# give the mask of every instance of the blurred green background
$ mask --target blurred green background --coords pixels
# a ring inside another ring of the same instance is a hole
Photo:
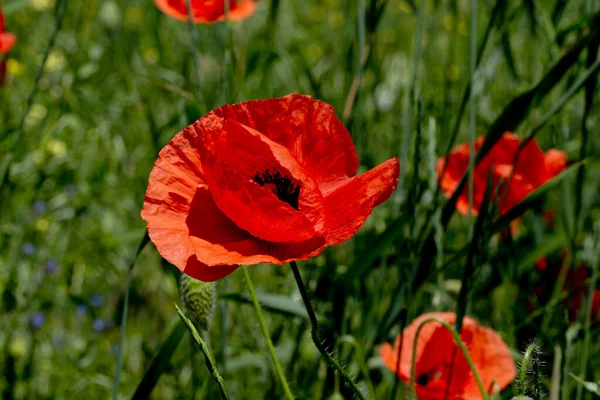
[[[114,379],[127,270],[146,228],[139,215],[149,173],[159,151],[175,134],[209,110],[226,103],[304,93],[330,103],[347,125],[356,145],[362,171],[396,155],[402,160],[402,186],[390,201],[379,207],[354,239],[299,265],[318,314],[322,317],[321,334],[334,354],[378,399],[391,397],[395,379],[378,357],[377,345],[393,339],[403,318],[408,321],[428,310],[455,310],[468,243],[466,218],[456,214],[446,228],[439,222],[443,196],[436,192],[435,160],[447,151],[469,76],[469,1],[437,0],[425,2],[423,30],[419,32],[418,3],[411,0],[265,0],[257,3],[257,13],[242,23],[195,25],[201,94],[200,102],[187,24],[162,15],[151,0],[64,1],[60,0],[3,0],[7,29],[19,37],[8,61],[9,78],[0,91],[0,387],[4,399],[63,398],[110,398]],[[563,398],[574,398],[577,384],[567,373],[571,372],[590,382],[600,380],[599,323],[585,329],[583,318],[569,320],[557,276],[564,248],[570,250],[565,265],[596,264],[600,253],[594,245],[593,226],[599,219],[600,151],[597,88],[582,89],[552,116],[536,137],[543,149],[554,147],[568,151],[570,163],[586,157],[584,176],[571,175],[541,196],[522,219],[519,234],[507,241],[496,236],[485,246],[473,279],[468,314],[499,332],[517,357],[536,336],[542,345],[541,381],[546,394],[557,381]],[[579,39],[600,27],[587,24],[597,6],[594,1],[531,0],[491,1],[477,1],[478,47],[492,23],[473,85],[477,103],[476,134],[485,134],[510,101],[536,84]],[[321,359],[309,336],[310,327],[288,266],[251,266],[252,278],[264,300],[267,322],[293,392],[298,398],[329,399],[349,393]],[[218,283],[219,295],[236,294],[218,301],[214,322],[206,336],[229,390],[238,399],[282,398],[252,307],[244,303],[248,293],[240,270]],[[130,398],[161,345],[178,321],[173,302],[179,302],[178,270],[162,260],[151,244],[138,257],[133,273],[119,397]],[[157,399],[216,399],[220,394],[187,332],[151,395]],[[540,96],[516,131],[524,138],[588,68],[598,37],[575,56],[549,92]],[[420,262],[423,239],[430,227],[439,246],[433,272],[421,286],[411,288],[411,272]],[[468,140],[468,110],[458,129],[458,143]],[[355,78],[361,81],[346,120],[344,112]],[[552,273],[542,273],[533,266],[540,257],[548,257]],[[541,210],[554,210],[557,216],[552,227],[545,223]],[[580,359],[588,353],[587,376],[581,376]],[[45,51],[49,51],[43,74],[36,79]],[[587,124],[588,136],[582,153],[582,124]],[[61,26],[53,46],[47,47],[58,22]],[[591,346],[582,345],[586,331],[593,338]],[[361,63],[361,48],[369,48],[365,63]],[[503,399],[525,389],[507,389]],[[552,373],[558,353],[559,377]],[[58,15],[65,4],[64,20]]]

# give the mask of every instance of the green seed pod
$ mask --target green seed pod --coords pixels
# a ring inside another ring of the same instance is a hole
[[[200,330],[208,330],[212,322],[216,300],[216,286],[214,282],[202,282],[182,273],[180,279],[179,285],[183,304],[189,314],[194,325]]]
[[[533,400],[532,398],[525,395],[518,395],[520,396],[516,396],[511,399],[512,400]]]

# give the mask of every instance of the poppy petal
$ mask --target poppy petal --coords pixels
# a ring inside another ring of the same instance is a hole
[[[223,21],[225,20],[225,9],[223,1],[207,3],[191,0],[192,16],[193,22],[202,24]],[[171,17],[183,21],[187,21],[188,17],[187,13],[186,0],[155,0],[155,3],[162,12]],[[230,4],[229,19],[233,21],[237,21],[242,20],[250,16],[254,13],[256,8],[254,2],[250,0],[241,1],[229,0]]]
[[[545,164],[548,171],[549,179],[557,175],[565,169],[567,162],[567,156],[566,152],[555,149],[549,149],[545,155]]]
[[[323,250],[325,243],[323,238],[314,238],[300,243],[276,243],[260,240],[240,228],[227,217],[216,205],[207,187],[199,187],[194,197],[186,223],[190,235],[189,240],[192,245],[198,260],[210,266],[231,265],[249,265],[261,263],[283,264],[292,260],[307,259]]]
[[[274,141],[286,147],[317,182],[321,186],[328,183],[335,183],[354,176],[358,168],[358,161],[355,149],[350,135],[345,127],[336,116],[332,107],[324,102],[313,100],[311,96],[292,94],[282,98],[250,101],[239,104],[224,106],[214,111],[221,117],[233,118],[245,125],[260,132]]]
[[[234,21],[240,21],[245,19],[251,16],[256,10],[256,6],[253,1],[244,1],[238,2],[236,7],[229,11],[229,20]],[[222,20],[225,20],[225,16],[223,16]]]
[[[198,186],[203,184],[202,175],[197,156],[192,147],[184,131],[176,136],[160,153],[151,173],[143,207],[141,213],[142,218],[147,221],[148,233],[159,252],[166,260],[183,270],[188,262],[188,258],[195,254],[188,238],[189,234],[186,224],[185,218],[190,209],[191,201]]]
[[[396,188],[399,176],[399,161],[393,158],[361,175],[348,180],[341,184],[332,188],[328,193],[324,193],[324,209],[326,221],[326,239],[328,245],[336,245],[350,238],[364,223],[371,213],[373,208],[388,199]]]
[[[484,387],[490,394],[493,390],[494,382],[502,389],[508,386],[516,376],[516,367],[509,348],[498,334],[493,330],[489,328],[480,326],[474,323],[469,329],[473,332],[472,339],[469,348],[469,353],[473,361],[476,366]],[[481,399],[478,387],[474,379],[471,379],[464,392],[472,393],[473,398]]]
[[[322,213],[322,196],[315,182],[307,175],[287,149],[257,131],[230,120],[219,123],[220,118],[213,116],[199,120],[194,126],[199,130],[199,136],[203,143],[203,164],[205,175],[215,201],[221,210],[241,228],[249,232],[255,237],[272,242],[300,242],[313,238],[325,228]],[[293,198],[286,202],[287,192],[279,194],[279,184],[284,185],[280,177],[277,184],[259,184],[264,174],[281,176],[286,178],[288,187],[299,187],[299,193],[295,195],[298,209],[294,208]]]
[[[188,275],[204,282],[212,282],[221,279],[235,271],[238,267],[238,265],[209,266],[198,261],[195,255],[189,256],[189,258],[183,271]]]
[[[4,54],[8,53],[12,49],[16,42],[17,38],[15,34],[7,32],[2,32],[4,33],[0,33],[0,54]]]

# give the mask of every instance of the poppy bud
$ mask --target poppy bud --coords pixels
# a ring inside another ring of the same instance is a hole
[[[212,322],[214,312],[216,296],[216,287],[214,282],[203,282],[193,278],[185,274],[181,274],[179,285],[183,304],[197,328],[204,330],[208,330]]]

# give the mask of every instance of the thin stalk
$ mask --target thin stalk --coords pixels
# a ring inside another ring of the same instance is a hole
[[[179,316],[186,326],[192,335],[194,341],[203,353],[205,358],[205,363],[212,377],[218,385],[223,400],[230,400],[229,394],[225,386],[224,380],[217,370],[216,363],[208,347],[189,318],[187,318],[180,308],[175,304]]]
[[[360,400],[366,400],[365,397],[358,386],[347,374],[340,365],[325,348],[323,342],[320,338],[318,333],[319,329],[317,318],[313,308],[308,297],[308,293],[301,276],[297,265],[295,261],[291,261],[290,265],[300,293],[308,314],[311,325],[311,336],[315,345],[323,356],[328,365],[348,382],[354,393]]]
[[[431,322],[438,322],[448,330],[452,334],[454,341],[458,346],[462,352],[477,383],[482,399],[486,399],[488,397],[482,382],[474,363],[471,358],[468,350],[455,329],[447,322],[437,317],[433,317],[425,320],[420,324],[416,332],[413,344],[410,380],[409,389],[411,393],[415,393],[415,380],[416,358],[417,345],[420,332],[424,325]]]
[[[241,267],[256,313],[261,330],[266,342],[269,353],[274,363],[276,372],[282,384],[285,396],[288,400],[294,400],[294,397],[291,391],[283,370],[277,356],[267,328],[265,320],[261,310],[261,307],[257,298],[256,293],[246,266]]]
[[[232,68],[235,64],[235,55],[233,47],[233,35],[232,30],[230,24],[229,15],[230,9],[229,5],[229,1],[223,0],[225,11],[225,22],[227,41],[227,50],[224,56],[224,63],[223,102],[228,103],[230,99],[230,87],[229,83],[234,81],[234,75],[232,72]]]
[[[146,232],[138,247],[138,248],[129,266],[126,282],[124,298],[121,321],[119,345],[118,349],[116,371],[112,396],[113,400],[118,400],[118,393],[122,363],[126,329],[127,315],[129,300],[129,295],[132,277],[133,269],[136,261],[141,252],[149,241],[148,233]]]
[[[469,125],[469,163],[468,198],[468,237],[472,241],[473,229],[472,216],[474,181],[473,173],[475,166],[475,148],[476,110],[475,92],[474,88],[475,76],[477,65],[477,0],[471,0],[471,5],[470,18],[471,22],[470,31],[470,84]]]
[[[422,49],[422,40],[424,27],[425,11],[427,1],[422,0],[419,5],[418,14],[417,31],[415,41],[415,50],[413,60],[413,65],[411,85],[405,99],[406,111],[404,115],[403,127],[402,146],[400,150],[400,161],[401,165],[407,165],[408,153],[408,147],[411,135],[413,118],[412,106],[415,101],[417,85],[419,65],[421,59]],[[401,171],[398,186],[401,200],[403,200],[403,190],[405,173]]]
[[[191,0],[185,0],[188,18],[187,22],[188,24],[188,30],[190,37],[190,49],[193,57],[194,71],[196,81],[197,85],[196,97],[198,102],[198,106],[202,115],[205,115],[207,111],[205,102],[203,96],[201,87],[200,64],[200,57],[197,48],[198,44],[193,17],[191,3],[190,5]]]
[[[580,377],[585,380],[587,371],[588,357],[590,352],[591,336],[591,324],[593,303],[596,285],[598,278],[598,271],[600,255],[600,223],[596,223],[595,228],[595,242],[594,261],[592,267],[592,273],[590,281],[585,313],[584,326],[584,337],[580,366]],[[583,393],[583,385],[577,385],[576,399],[581,400]]]

